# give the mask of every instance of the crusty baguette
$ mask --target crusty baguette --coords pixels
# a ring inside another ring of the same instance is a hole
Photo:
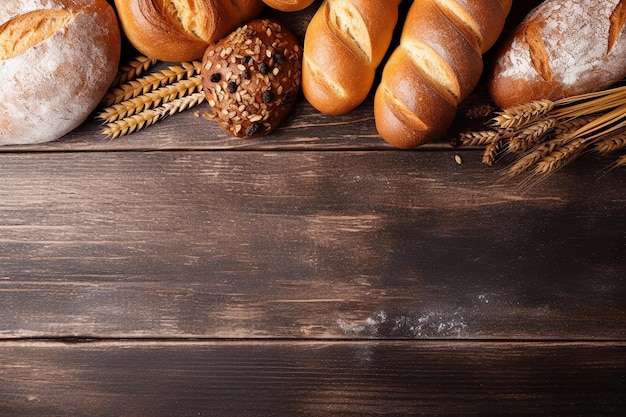
[[[119,66],[121,43],[119,25],[113,8],[104,0],[3,0],[0,4],[0,145],[41,143],[58,139],[80,125],[98,105],[115,77]]]
[[[262,10],[264,3],[260,0],[115,0],[120,22],[128,40],[138,51],[147,56],[164,61],[178,62],[189,61],[201,58],[208,45],[226,35],[241,24],[256,17]]]
[[[626,76],[626,0],[548,0],[535,8],[518,27],[498,52],[493,70],[488,76],[488,89],[496,104],[502,107],[508,107],[540,99],[556,100],[570,96],[597,91],[607,87]]]
[[[366,98],[373,85],[376,69],[384,57],[390,44],[398,18],[398,5],[401,0],[326,0],[314,15],[306,31],[304,45],[302,90],[307,100],[319,111],[330,114],[344,114],[354,109]]]
[[[415,0],[410,9],[405,22],[399,45],[390,57],[383,70],[381,82],[376,91],[374,106],[376,126],[381,137],[394,146],[400,148],[412,148],[434,140],[445,134],[455,117],[457,105],[473,91],[482,75],[483,67],[482,55],[494,45],[502,30],[511,6],[511,0]]]
[[[261,0],[266,4],[271,7],[278,10],[286,12],[292,12],[299,11],[304,9],[312,4],[314,0]]]

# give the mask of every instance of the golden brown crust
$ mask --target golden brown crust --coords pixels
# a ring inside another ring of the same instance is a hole
[[[394,146],[401,148],[413,148],[443,136],[455,117],[457,105],[469,95],[477,85],[483,70],[482,54],[494,44],[504,25],[505,20],[511,6],[511,0],[415,0],[410,9],[405,22],[399,46],[391,55],[383,70],[381,82],[376,92],[374,110],[377,129],[382,138]]]
[[[183,0],[114,0],[123,30],[131,44],[140,52],[150,57],[165,61],[180,62],[189,61],[201,58],[208,45],[216,41],[244,22],[257,17],[263,7],[262,0],[201,0],[197,1]]]
[[[509,107],[539,99],[557,100],[565,97],[592,92],[608,87],[626,76],[626,31],[624,27],[626,19],[626,0],[605,0],[601,2],[585,0],[548,0],[535,8],[520,24],[498,52],[494,66],[488,78],[488,89],[495,102],[501,107]]]
[[[292,12],[299,11],[304,9],[312,4],[314,0],[261,0],[266,4],[271,7],[278,10],[286,12]]]
[[[277,128],[287,116],[295,103],[301,85],[301,66],[302,48],[295,36],[278,22],[267,19],[258,19],[250,22],[208,48],[204,54],[202,72],[203,85],[207,101],[213,112],[213,117],[224,130],[233,136],[244,138],[249,138],[267,135]]]
[[[388,49],[398,17],[398,0],[386,1],[354,0],[326,0],[318,10],[309,24],[304,41],[303,74],[303,92],[308,101],[321,112],[331,114],[344,114],[354,109],[366,98],[372,87],[376,70]]]
[[[81,124],[99,104],[117,73],[119,64],[121,45],[119,26],[113,9],[105,0],[33,0],[26,2],[19,0],[4,0],[0,6],[0,68],[0,145],[40,143],[58,139]]]

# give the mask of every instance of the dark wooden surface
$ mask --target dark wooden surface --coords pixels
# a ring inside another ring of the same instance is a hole
[[[481,164],[481,150],[450,148],[447,138],[410,152],[391,149],[375,134],[371,98],[349,116],[321,116],[301,98],[294,113],[281,129],[268,138],[248,141],[229,138],[210,122],[188,110],[141,132],[112,141],[102,136],[94,118],[60,141],[42,145],[0,147],[0,416],[326,416],[417,415],[620,416],[626,401],[626,188],[626,169],[604,172],[613,159],[587,155],[528,190],[499,179],[506,160],[492,168]],[[285,18],[301,36],[308,11]]]

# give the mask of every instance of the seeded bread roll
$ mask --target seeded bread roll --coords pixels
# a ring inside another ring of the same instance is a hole
[[[293,12],[305,9],[307,7],[312,4],[314,0],[263,0],[264,3],[273,8],[281,11],[288,12]]]
[[[539,99],[557,100],[565,97],[592,92],[608,87],[626,76],[626,0],[547,0],[532,11],[503,46],[497,55],[494,68],[488,79],[488,89],[497,105],[504,107],[509,107]]]
[[[189,61],[201,58],[208,45],[224,36],[243,23],[258,16],[265,4],[260,0],[114,0],[123,30],[131,43],[138,51],[147,56],[164,61],[177,62]]]
[[[121,49],[120,32],[114,9],[104,0],[3,0],[0,4],[0,145],[41,143],[58,139],[83,123],[102,99],[117,73]]]
[[[204,54],[201,74],[207,101],[213,112],[213,116],[220,126],[231,135],[242,138],[249,138],[267,135],[277,128],[290,112],[298,95],[301,81],[301,60],[302,48],[295,36],[278,22],[267,19],[258,19],[250,22],[208,48]]]
[[[376,70],[388,50],[398,18],[398,5],[401,0],[325,0],[308,25],[304,42],[303,71],[303,93],[311,105],[321,112],[329,114],[344,114],[351,111],[363,102],[372,89]]]
[[[443,136],[454,120],[458,104],[469,96],[480,80],[483,69],[482,55],[494,45],[504,27],[505,20],[511,8],[511,0],[415,0],[408,13],[402,32],[400,43],[385,65],[381,81],[376,92],[374,103],[375,123],[380,136],[393,146],[400,148],[412,148],[432,141]]]

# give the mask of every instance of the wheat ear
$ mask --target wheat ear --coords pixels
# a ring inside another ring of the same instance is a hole
[[[554,102],[547,100],[537,100],[531,102],[505,109],[497,113],[497,115],[490,121],[490,125],[494,128],[499,129],[518,129],[540,119],[554,108]]]
[[[556,119],[552,118],[548,118],[537,122],[528,126],[512,135],[509,144],[509,151],[514,152],[523,151],[531,147],[540,142],[545,135],[552,130],[553,130],[556,125]]]
[[[102,133],[112,139],[127,135],[150,126],[163,119],[176,113],[184,111],[201,103],[205,100],[205,96],[204,92],[197,92],[186,96],[175,99],[160,106],[152,109],[146,109],[138,113],[107,124]]]
[[[156,59],[143,56],[138,56],[121,66],[112,84],[112,87],[117,87],[125,83],[138,77],[158,62]]]
[[[194,61],[189,63],[185,62],[180,65],[167,68],[134,80],[131,80],[126,83],[112,89],[108,92],[104,99],[104,105],[109,106],[129,100],[133,98],[150,92],[159,88],[176,82],[186,78],[190,78],[200,73],[202,65],[200,61]]]
[[[153,108],[178,98],[180,98],[198,91],[202,89],[202,79],[199,74],[188,79],[182,79],[171,84],[161,87],[156,90],[145,93],[141,95],[105,108],[98,116],[105,123],[110,123],[133,115],[146,109]]]

